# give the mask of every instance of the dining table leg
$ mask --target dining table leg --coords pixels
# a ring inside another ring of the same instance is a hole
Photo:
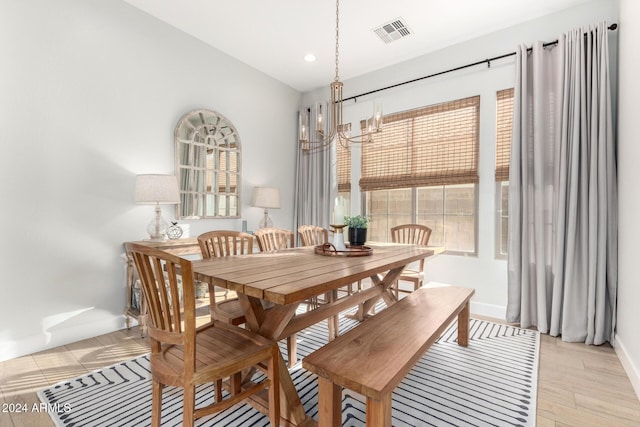
[[[379,285],[383,287],[383,291],[381,295],[387,305],[391,305],[398,301],[390,290],[390,287],[393,283],[401,274],[405,267],[404,266],[389,270],[383,278],[381,278],[377,275],[371,276],[372,285],[377,286]],[[376,305],[380,297],[376,297],[364,302],[362,312],[364,316]]]
[[[332,316],[327,319],[329,338],[328,336],[329,341],[332,341],[339,336],[339,317],[336,313],[336,315]],[[336,288],[326,294],[329,303],[336,301],[338,297],[338,292]]]
[[[247,327],[252,330],[267,338],[275,340],[282,332],[284,328],[295,314],[298,304],[285,305],[276,305],[272,308],[265,311],[259,299],[247,296],[246,294],[238,293],[238,297],[242,308],[245,315]],[[301,425],[310,419],[305,412],[294,383],[282,354],[278,354],[280,389],[280,409],[281,417],[285,419],[288,423],[295,425]]]

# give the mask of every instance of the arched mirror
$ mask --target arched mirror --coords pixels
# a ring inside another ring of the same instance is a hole
[[[221,114],[211,110],[199,109],[190,112],[182,117],[176,126],[175,135],[176,176],[179,180],[180,198],[181,202],[177,208],[177,217],[181,219],[216,218],[236,218],[240,216],[241,150],[240,138],[233,124]]]

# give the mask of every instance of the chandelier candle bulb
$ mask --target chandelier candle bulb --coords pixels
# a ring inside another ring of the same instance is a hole
[[[322,133],[323,133],[323,121],[322,108],[320,104],[318,107],[317,121],[316,126],[316,128],[317,132]]]
[[[306,125],[308,118],[306,111],[300,113],[299,118],[300,140],[302,141],[306,141],[307,139],[307,127]]]
[[[373,106],[373,122],[374,128],[373,130],[377,132],[380,131],[382,124],[382,105],[380,101],[374,101]]]

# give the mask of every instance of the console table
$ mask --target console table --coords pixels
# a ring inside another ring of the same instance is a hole
[[[146,313],[146,305],[144,299],[141,294],[139,301],[139,308],[134,307],[132,303],[137,279],[137,273],[132,258],[126,252],[126,293],[125,318],[127,328],[130,328],[132,318],[136,320],[140,326],[141,335],[144,336]],[[189,255],[200,255],[201,253],[197,238],[183,238],[185,239],[154,241],[148,240],[129,242],[124,243],[135,243],[165,251],[178,256]]]

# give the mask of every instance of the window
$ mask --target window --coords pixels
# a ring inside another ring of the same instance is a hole
[[[476,253],[476,227],[478,167],[479,97],[477,96],[385,116],[383,130],[374,137],[374,143],[363,144],[361,187],[366,199],[366,212],[371,218],[369,240],[389,241],[389,228],[399,224],[413,222],[429,226],[433,231],[429,244],[444,246],[449,252]]]
[[[476,184],[462,184],[457,185],[423,187],[403,189],[381,190],[367,192],[367,212],[372,220],[369,226],[368,239],[375,241],[390,241],[390,228],[401,224],[412,223],[424,224],[432,229],[429,245],[443,246],[451,253],[474,253],[476,245],[475,237],[476,221]]]
[[[371,191],[366,193],[366,210],[367,214],[371,220],[368,227],[367,238],[372,241],[386,242],[391,241],[390,232],[390,228],[401,224],[412,223],[415,209],[413,207],[413,189],[399,189]]]
[[[514,99],[514,88],[502,90],[497,92],[496,112],[496,149],[495,174],[497,193],[497,220],[496,229],[497,233],[496,240],[496,256],[504,258],[507,254],[508,228],[508,198],[510,151],[512,136],[513,107]]]

